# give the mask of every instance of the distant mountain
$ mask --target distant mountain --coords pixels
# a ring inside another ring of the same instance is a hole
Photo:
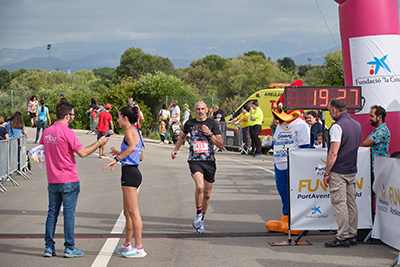
[[[285,57],[292,57],[297,65],[311,64],[314,65],[321,65],[323,61],[323,57],[329,52],[337,50],[333,48],[327,50],[325,44],[299,44],[289,41],[285,41],[280,39],[270,40],[259,39],[249,40],[237,40],[223,41],[216,39],[208,38],[176,39],[161,39],[135,40],[121,42],[87,43],[62,43],[52,44],[52,49],[47,51],[47,45],[30,49],[10,49],[8,48],[0,49],[0,69],[5,69],[12,71],[22,68],[31,69],[39,69],[48,70],[49,67],[48,60],[50,54],[50,64],[52,70],[60,70],[74,72],[83,69],[91,70],[102,67],[115,67],[119,65],[121,55],[127,49],[131,47],[140,48],[145,52],[151,54],[169,58],[173,63],[175,68],[184,68],[189,66],[192,60],[203,58],[207,55],[215,54],[225,58],[233,58],[246,52],[254,50],[263,52],[266,56],[274,60]],[[311,63],[306,59],[311,58]]]

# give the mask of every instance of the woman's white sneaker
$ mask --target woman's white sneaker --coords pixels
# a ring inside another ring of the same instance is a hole
[[[143,248],[139,250],[135,248],[133,248],[133,249],[127,252],[123,253],[122,252],[122,257],[123,256],[127,258],[142,258],[146,256],[147,254],[144,250]]]

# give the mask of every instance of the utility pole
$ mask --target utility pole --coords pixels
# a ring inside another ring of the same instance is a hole
[[[48,72],[50,72],[51,68],[50,61],[50,56],[51,44],[48,44],[47,46],[47,50],[49,50],[49,68]]]

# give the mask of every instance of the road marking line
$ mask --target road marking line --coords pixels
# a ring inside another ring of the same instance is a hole
[[[113,254],[114,250],[119,242],[120,238],[107,238],[102,248],[92,264],[91,267],[106,267]],[[125,228],[125,221],[124,210],[122,210],[112,230],[111,229],[111,234],[122,234]],[[139,194],[140,188],[140,187],[137,190]]]
[[[254,167],[265,171],[266,172],[270,173],[274,175],[275,175],[275,172],[272,170],[268,169],[258,166],[248,163],[233,159],[225,157],[221,157],[227,159],[229,159],[227,160],[238,162],[244,165],[246,165]]]
[[[96,257],[94,261],[91,266],[94,267],[106,267],[108,264],[109,260],[110,260],[115,248],[117,245],[120,239],[118,238],[108,238],[102,248],[98,255]]]

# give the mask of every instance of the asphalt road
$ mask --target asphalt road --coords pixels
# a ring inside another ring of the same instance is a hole
[[[160,144],[152,140],[145,140],[144,162],[139,166],[143,176],[143,181],[139,194],[139,203],[143,224],[143,243],[148,256],[142,259],[126,259],[111,252],[124,241],[124,219],[122,215],[122,195],[120,185],[120,167],[110,170],[103,171],[102,166],[110,159],[100,159],[96,153],[82,159],[77,156],[77,166],[81,184],[81,191],[77,205],[75,230],[76,238],[76,247],[85,253],[85,257],[73,259],[63,258],[63,215],[60,215],[57,229],[56,249],[60,256],[49,258],[43,258],[45,221],[47,210],[47,181],[45,171],[35,166],[29,180],[25,180],[20,176],[14,177],[21,186],[15,187],[9,181],[4,184],[8,191],[0,195],[1,204],[0,213],[0,266],[69,266],[73,264],[77,266],[179,266],[360,266],[389,266],[398,255],[398,251],[382,244],[362,244],[349,248],[324,248],[324,242],[334,239],[333,233],[311,232],[301,239],[312,244],[307,246],[271,246],[267,242],[276,241],[287,241],[288,235],[277,233],[266,233],[265,224],[268,220],[281,218],[281,202],[275,186],[272,157],[257,157],[239,156],[233,152],[218,152],[216,182],[213,188],[210,206],[205,219],[205,234],[197,234],[192,226],[195,213],[194,194],[194,184],[190,176],[187,161],[188,150],[186,146],[180,149],[177,159],[173,161],[170,156],[173,145]],[[86,132],[77,130],[77,136],[84,146],[96,141],[95,135],[86,135]],[[28,149],[34,147],[35,129],[28,128]],[[113,136],[107,146],[107,153],[111,144],[119,148],[122,136]]]

